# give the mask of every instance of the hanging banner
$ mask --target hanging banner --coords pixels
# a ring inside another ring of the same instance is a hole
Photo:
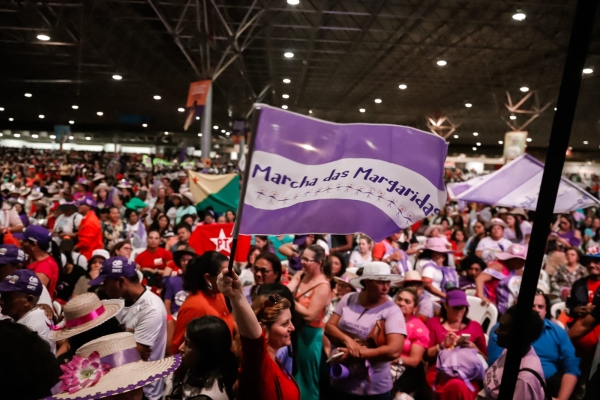
[[[511,132],[507,132],[505,135],[504,144],[504,152],[503,156],[506,164],[512,161],[525,153],[526,143],[528,132],[524,131],[515,131]]]
[[[348,234],[363,232],[378,242],[428,216],[437,214],[447,199],[443,174],[448,145],[441,136],[404,126],[365,124],[340,124],[323,121],[261,104],[256,106],[260,114],[255,134],[247,182],[239,233],[244,234],[306,234],[315,233]]]
[[[186,106],[186,119],[184,125],[184,129],[186,132],[196,116],[202,116],[207,96],[211,87],[211,80],[205,80],[203,81],[197,81],[190,84]]]

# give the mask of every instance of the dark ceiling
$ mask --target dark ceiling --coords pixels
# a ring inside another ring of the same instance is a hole
[[[285,0],[119,0],[57,1],[0,1],[0,108],[0,129],[52,130],[52,126],[74,120],[73,130],[110,135],[162,135],[164,131],[182,132],[184,115],[176,110],[185,105],[189,82],[215,76],[213,123],[224,128],[232,118],[244,117],[257,100],[299,112],[338,122],[363,122],[403,124],[427,130],[427,117],[447,117],[457,126],[457,139],[450,135],[451,150],[482,143],[483,147],[496,146],[508,129],[507,90],[515,102],[525,95],[518,89],[525,85],[535,92],[526,104],[551,105],[527,127],[536,148],[547,144],[575,6],[575,0],[492,1],[488,0],[349,0],[332,1],[300,0],[298,5],[288,5]],[[571,142],[573,147],[597,150],[600,143],[600,17],[597,18],[587,64],[595,72],[584,76]],[[150,126],[121,123],[121,115],[137,115]],[[515,21],[512,17],[519,10],[526,14],[524,22]],[[520,113],[515,123],[523,122],[530,116]],[[37,39],[39,33],[50,36],[50,42]],[[114,73],[124,76],[121,81],[112,80]],[[284,52],[294,52],[294,58],[284,58]],[[443,68],[435,64],[441,59],[448,63]],[[190,136],[200,132],[198,122]]]

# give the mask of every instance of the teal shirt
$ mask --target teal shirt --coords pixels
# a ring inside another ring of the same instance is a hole
[[[190,206],[183,208],[184,207],[179,207],[176,211],[176,224],[180,223],[183,216],[190,214],[191,215],[197,215],[197,211],[195,207],[191,205]]]
[[[269,236],[268,238],[269,240],[273,245],[275,253],[280,260],[282,261],[287,260],[287,257],[283,255],[279,252],[279,247],[283,245],[283,244],[292,243],[294,239],[294,235],[283,235],[282,239],[280,241],[278,236]]]

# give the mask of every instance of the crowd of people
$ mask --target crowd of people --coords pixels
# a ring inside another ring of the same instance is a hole
[[[595,356],[600,334],[600,224],[600,210],[588,209],[555,216],[528,326],[515,326],[515,310],[532,228],[532,213],[519,208],[507,209],[472,203],[463,208],[450,200],[440,213],[375,243],[364,234],[254,236],[248,254],[229,271],[229,257],[216,251],[199,252],[189,242],[198,226],[236,221],[233,209],[223,213],[197,208],[184,169],[193,165],[158,168],[140,158],[100,153],[69,153],[2,149],[4,164],[0,220],[0,335],[5,342],[0,351],[0,382],[3,398],[14,399],[234,399],[365,399],[497,399],[510,335],[517,328],[526,336],[514,399],[597,399],[599,395]],[[495,309],[499,318],[483,320],[469,313],[473,307]]]

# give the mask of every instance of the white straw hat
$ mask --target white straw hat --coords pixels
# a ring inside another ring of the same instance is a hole
[[[105,300],[101,301],[95,293],[85,293],[70,300],[63,306],[64,320],[56,326],[52,328],[48,336],[49,340],[54,341],[63,340],[89,330],[105,322],[116,315],[124,306],[124,301],[119,299],[113,300]]]
[[[123,332],[104,336],[87,343],[78,349],[72,361],[60,367],[63,371],[60,388],[63,393],[53,395],[48,399],[69,399],[78,400],[99,399],[128,392],[143,387],[172,373],[179,367],[181,361],[180,354],[155,361],[143,361],[138,351],[134,335],[128,332]],[[88,379],[81,382],[83,376]]]
[[[349,284],[354,287],[363,289],[364,287],[361,283],[362,280],[373,280],[393,282],[399,282],[403,280],[403,276],[391,273],[390,265],[386,263],[379,261],[374,261],[365,264],[363,268],[363,272],[361,276],[354,278],[349,281]]]

